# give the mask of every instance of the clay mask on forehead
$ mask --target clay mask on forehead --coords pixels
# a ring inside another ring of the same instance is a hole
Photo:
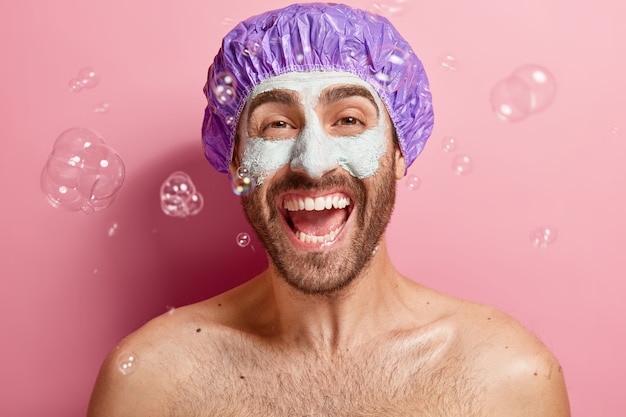
[[[338,167],[343,168],[353,176],[362,179],[372,176],[378,170],[381,157],[385,154],[387,147],[386,131],[389,127],[382,102],[370,85],[354,74],[339,72],[292,72],[267,79],[256,86],[248,98],[247,104],[259,94],[276,89],[295,91],[299,95],[302,108],[304,122],[293,138],[270,140],[259,137],[249,137],[247,123],[249,115],[247,105],[239,127],[239,136],[242,141],[242,166],[256,178],[258,184],[289,163],[291,168],[303,170],[312,178],[321,178],[324,173]],[[362,86],[370,92],[376,103],[378,115],[378,125],[353,136],[330,136],[324,129],[315,111],[315,107],[323,90],[337,84]]]

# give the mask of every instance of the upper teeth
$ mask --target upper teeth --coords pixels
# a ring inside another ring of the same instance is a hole
[[[289,211],[298,211],[302,210],[311,211],[315,210],[319,211],[333,208],[338,209],[342,209],[349,205],[350,201],[349,197],[336,195],[328,195],[330,196],[312,198],[310,197],[304,197],[290,196],[284,200],[284,208]]]

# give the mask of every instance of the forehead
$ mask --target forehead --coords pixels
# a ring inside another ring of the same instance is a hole
[[[257,85],[247,99],[248,104],[259,94],[276,90],[288,90],[297,92],[303,100],[308,99],[318,99],[323,92],[331,87],[342,85],[355,86],[361,87],[368,91],[379,110],[382,104],[378,95],[371,85],[366,82],[356,75],[346,72],[314,71],[310,72],[292,72],[268,78]]]

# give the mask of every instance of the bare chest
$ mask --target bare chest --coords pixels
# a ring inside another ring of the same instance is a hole
[[[298,416],[335,417],[404,416],[436,417],[480,416],[481,386],[462,358],[452,352],[446,354],[395,348],[358,355],[337,357],[330,360],[304,354],[278,355],[264,351],[229,352],[219,363],[198,363],[187,384],[177,392],[177,412],[173,415],[198,416],[248,416]]]

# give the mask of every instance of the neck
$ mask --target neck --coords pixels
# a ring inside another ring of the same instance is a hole
[[[272,299],[276,313],[277,328],[281,339],[329,353],[338,352],[366,343],[372,336],[394,327],[404,311],[403,288],[408,283],[393,266],[387,252],[385,244],[381,242],[378,250],[370,262],[357,278],[346,287],[334,293],[326,295],[313,295],[305,294],[293,288],[283,280],[271,266],[264,276],[271,283],[269,287],[273,293]]]

